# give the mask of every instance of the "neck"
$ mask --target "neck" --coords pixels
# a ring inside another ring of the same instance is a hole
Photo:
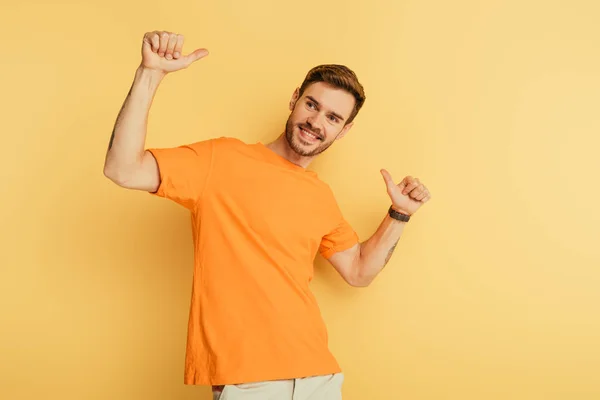
[[[314,157],[301,156],[294,151],[290,146],[285,137],[285,133],[283,133],[275,140],[265,145],[280,156],[286,159],[292,163],[306,169],[312,161]]]

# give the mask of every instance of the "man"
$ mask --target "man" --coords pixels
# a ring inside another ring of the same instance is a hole
[[[136,72],[134,82],[117,119],[106,156],[104,174],[121,187],[144,191],[173,200],[191,211],[194,243],[194,273],[185,368],[185,384],[212,385],[215,399],[226,400],[274,399],[289,400],[340,400],[343,375],[327,344],[327,332],[309,284],[313,276],[313,260],[318,251],[351,286],[367,286],[388,262],[408,220],[432,195],[418,179],[408,176],[397,186],[387,171],[381,170],[392,203],[377,231],[363,243],[344,218],[329,187],[307,168],[312,160],[348,132],[365,100],[363,88],[352,71],[341,65],[325,65],[312,68],[300,88],[295,90],[289,105],[291,112],[284,131],[274,142],[247,144],[235,138],[218,138],[167,149],[145,149],[146,124],[151,102],[162,79],[169,73],[186,68],[209,53],[203,48],[183,56],[183,36],[168,32],[153,31],[143,35],[142,60]]]

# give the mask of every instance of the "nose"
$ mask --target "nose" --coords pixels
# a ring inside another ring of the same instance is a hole
[[[322,129],[322,118],[320,113],[315,113],[307,118],[307,123],[311,129],[312,130],[316,133],[321,133]]]

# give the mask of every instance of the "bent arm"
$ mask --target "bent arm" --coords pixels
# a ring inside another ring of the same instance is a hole
[[[115,123],[106,154],[104,168],[104,175],[118,185],[126,188],[154,192],[158,189],[160,182],[160,177],[157,163],[151,153],[145,150],[148,116],[151,105],[160,83],[165,75],[159,72],[146,69],[140,66],[136,71],[134,81],[126,98]]]
[[[383,269],[389,261],[403,232],[406,223],[392,218],[387,214],[376,231],[368,240],[357,244],[349,249],[335,253],[328,260],[349,285],[360,287],[368,286]]]

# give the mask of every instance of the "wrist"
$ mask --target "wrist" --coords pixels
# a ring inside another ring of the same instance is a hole
[[[409,221],[411,219],[411,215],[408,213],[397,208],[392,205],[388,210],[388,215],[391,219],[405,223]]]
[[[135,74],[136,80],[143,80],[147,81],[151,83],[158,84],[166,76],[165,72],[145,67],[141,64],[137,69]]]
[[[393,205],[391,205],[391,209],[399,213],[401,213],[409,216],[413,215],[409,212]]]

